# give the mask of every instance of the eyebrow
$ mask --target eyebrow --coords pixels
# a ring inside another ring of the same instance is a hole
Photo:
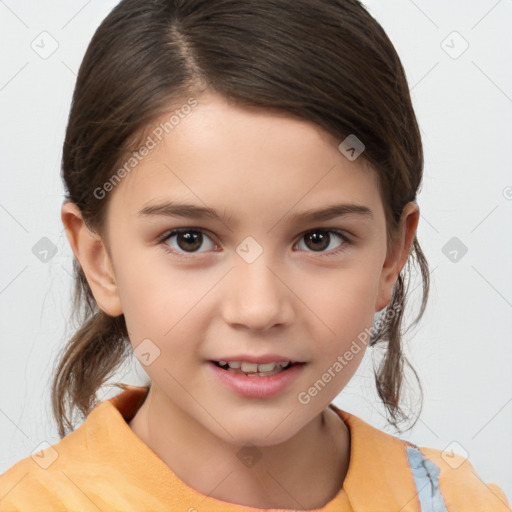
[[[149,205],[140,210],[137,215],[140,216],[164,216],[190,218],[194,219],[209,218],[219,221],[225,224],[229,224],[232,215],[226,211],[218,212],[210,207],[180,203],[167,202],[162,204]],[[320,209],[312,209],[290,215],[289,222],[313,222],[324,221],[339,217],[350,216],[354,215],[369,218],[373,218],[373,213],[367,206],[350,203],[346,204],[333,204]]]

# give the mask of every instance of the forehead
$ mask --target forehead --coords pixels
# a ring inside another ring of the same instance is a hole
[[[114,204],[133,214],[154,201],[177,199],[231,211],[235,215],[256,215],[270,219],[298,205],[304,209],[319,206],[318,203],[347,201],[370,205],[378,213],[382,210],[375,172],[362,155],[354,161],[349,160],[337,149],[340,141],[316,124],[280,111],[255,107],[241,106],[213,93],[206,92],[196,98],[196,105],[184,115],[172,117],[175,107],[152,124],[145,132],[152,140],[148,145],[151,149],[115,189],[111,199]]]

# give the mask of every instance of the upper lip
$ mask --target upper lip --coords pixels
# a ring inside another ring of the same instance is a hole
[[[291,364],[301,362],[289,357],[277,354],[267,354],[258,356],[247,354],[239,354],[241,355],[227,356],[215,359],[212,361],[239,361],[260,364],[264,364],[274,362],[278,362],[289,361]]]

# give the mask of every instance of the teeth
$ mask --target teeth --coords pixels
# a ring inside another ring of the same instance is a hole
[[[270,362],[272,363],[262,364],[258,364],[257,367],[257,371],[260,372],[268,372],[272,371],[276,367],[276,363],[274,362]]]
[[[229,369],[240,370],[236,373],[244,373],[251,376],[265,376],[269,373],[277,373],[290,365],[290,361],[273,362],[262,364],[253,363],[244,361],[224,361],[222,360],[218,362],[223,367],[229,367]]]
[[[245,373],[253,372],[257,372],[258,370],[258,365],[259,364],[246,362],[245,361],[241,363],[241,371]]]

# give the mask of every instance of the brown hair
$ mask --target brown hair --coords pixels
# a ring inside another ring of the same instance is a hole
[[[365,145],[363,156],[376,170],[386,215],[389,248],[405,203],[415,200],[423,173],[423,149],[402,63],[386,34],[358,0],[122,0],[96,29],[78,73],[63,149],[62,174],[66,189],[66,199],[77,204],[90,228],[101,232],[108,201],[93,192],[103,186],[141,140],[153,120],[169,110],[169,105],[207,88],[239,104],[273,108],[316,123],[341,140],[354,133]],[[124,316],[112,317],[98,309],[81,267],[76,263],[75,311],[80,319],[79,329],[64,348],[53,380],[52,402],[61,437],[73,427],[73,413],[87,414],[95,404],[97,391],[127,357],[130,348]],[[388,309],[395,311],[372,335],[370,345],[381,344],[386,350],[375,373],[377,388],[392,425],[408,418],[402,407],[401,394],[404,365],[408,364],[402,351],[401,328],[412,259],[417,263],[423,281],[423,300],[413,326],[423,315],[429,291],[429,274],[426,259],[415,236],[410,256],[396,283]]]

